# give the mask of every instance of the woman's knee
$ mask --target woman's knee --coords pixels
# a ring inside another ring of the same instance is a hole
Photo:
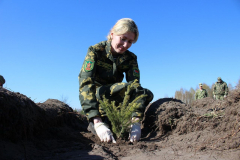
[[[150,102],[152,101],[154,97],[153,93],[149,90],[148,89],[144,89],[145,91],[146,96],[147,95],[146,99],[149,103]]]
[[[102,86],[97,88],[96,90],[96,94],[95,94],[98,101],[101,100],[103,100],[103,96],[106,96],[104,97],[109,98],[110,94],[110,86],[106,85],[108,86]]]

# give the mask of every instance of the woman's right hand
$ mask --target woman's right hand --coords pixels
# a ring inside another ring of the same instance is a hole
[[[94,127],[97,134],[101,141],[102,142],[110,142],[112,141],[113,143],[117,143],[116,142],[110,129],[103,123],[101,118],[100,117],[96,117],[93,119],[94,125]]]

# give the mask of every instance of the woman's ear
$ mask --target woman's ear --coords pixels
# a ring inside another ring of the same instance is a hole
[[[113,32],[111,32],[110,37],[112,40],[113,38]]]

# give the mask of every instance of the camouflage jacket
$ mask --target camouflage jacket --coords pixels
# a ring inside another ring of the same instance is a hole
[[[128,50],[118,56],[117,59],[114,59],[111,53],[111,45],[109,41],[104,41],[92,46],[90,46],[78,77],[79,81],[79,97],[83,110],[87,117],[89,119],[96,116],[100,116],[98,103],[96,97],[96,88],[97,88],[103,85],[113,84],[115,83],[122,82],[125,72],[127,82],[131,82],[138,78],[140,84],[140,74],[137,61],[137,56]]]
[[[226,83],[227,82],[221,81],[223,82],[216,82],[213,88],[213,95],[228,95],[228,87]]]
[[[208,94],[206,89],[202,89],[201,91],[200,89],[196,91],[195,96],[195,100],[200,99],[207,97],[208,97]]]

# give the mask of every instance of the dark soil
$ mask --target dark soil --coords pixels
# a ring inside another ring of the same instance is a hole
[[[220,159],[240,160],[240,90],[235,90],[223,101],[216,101],[211,98],[205,98],[200,100],[194,101],[192,105],[187,105],[177,99],[167,98],[160,99],[147,106],[144,118],[142,122],[142,137],[140,141],[136,143],[131,143],[127,140],[122,140],[118,139],[116,144],[108,143],[101,143],[98,138],[87,130],[88,123],[85,117],[73,111],[73,109],[63,102],[53,99],[49,99],[43,103],[35,103],[26,96],[19,93],[12,92],[0,87],[0,159],[3,160],[21,160],[41,160],[52,160],[67,159],[71,160],[84,159],[137,159],[141,160],[150,159],[182,159],[187,160],[204,159]]]

